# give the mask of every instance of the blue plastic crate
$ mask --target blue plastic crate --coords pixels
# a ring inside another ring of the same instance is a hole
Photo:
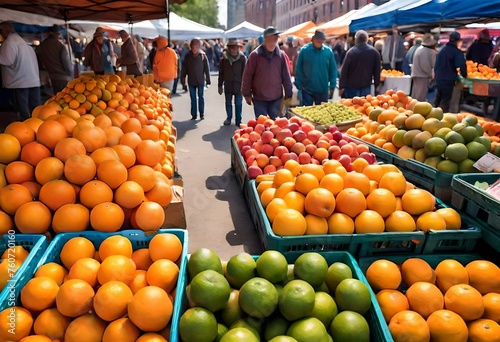
[[[75,237],[82,237],[86,238],[92,242],[97,250],[102,242],[109,236],[118,235],[124,236],[130,240],[134,250],[148,247],[150,240],[157,234],[164,234],[168,233],[176,235],[182,243],[183,247],[181,256],[177,262],[179,266],[179,274],[171,324],[171,337],[170,341],[177,341],[178,331],[178,327],[181,311],[182,303],[186,285],[187,265],[188,235],[187,230],[178,229],[163,229],[153,234],[147,234],[140,230],[128,230],[110,233],[106,233],[93,231],[86,231],[75,233],[63,233],[56,236],[45,252],[31,272],[25,274],[21,281],[16,284],[16,301],[18,301],[20,292],[26,283],[32,278],[39,267],[50,262],[61,263],[59,255],[65,243]]]
[[[33,275],[41,258],[49,245],[48,241],[44,235],[34,234],[4,234],[0,239],[0,255],[13,246],[23,246],[29,253],[29,254],[15,274],[6,286],[0,293],[0,312],[9,306],[13,306],[13,302],[18,296],[20,289]]]

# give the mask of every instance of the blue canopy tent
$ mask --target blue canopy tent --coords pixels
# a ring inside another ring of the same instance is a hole
[[[447,0],[445,7],[444,5],[443,16],[443,20],[464,20],[468,19],[472,20],[476,19],[495,18],[500,18],[500,0],[474,1],[452,0]]]
[[[438,22],[443,19],[443,11],[446,4],[447,0],[420,0],[400,8],[396,10],[396,24],[401,26],[408,25],[413,25],[417,24]]]

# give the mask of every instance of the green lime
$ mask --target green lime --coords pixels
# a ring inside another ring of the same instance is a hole
[[[280,284],[285,285],[292,280],[296,279],[295,278],[294,273],[294,266],[293,264],[289,264],[288,266],[287,273],[285,280]]]
[[[320,286],[325,281],[327,277],[328,265],[324,257],[318,253],[314,252],[308,252],[303,254],[297,258],[294,264],[294,273],[295,277],[303,280],[308,282],[312,286],[316,288]]]
[[[277,336],[270,340],[267,341],[269,342],[298,342],[297,340],[292,337],[284,335],[279,335],[281,336]]]
[[[251,331],[247,329],[242,327],[238,327],[238,328],[231,329],[222,337],[221,342],[243,342],[241,341],[250,342],[260,342],[260,338],[256,337]]]
[[[251,332],[254,336],[260,339],[260,330],[259,330],[254,326],[244,319],[239,319],[230,326],[229,330],[232,330],[236,328],[244,328]]]
[[[328,333],[325,327],[321,321],[314,317],[307,317],[299,320],[295,322],[289,327],[287,331],[287,335],[292,337],[301,342],[329,342]]]
[[[327,277],[325,282],[328,288],[330,293],[334,294],[337,287],[339,283],[343,280],[352,278],[352,271],[349,266],[344,263],[340,262],[336,262],[329,266],[327,273]]]
[[[225,334],[227,333],[228,329],[226,326],[220,323],[218,323],[218,333],[216,338],[214,342],[220,342],[220,341]]]
[[[221,318],[223,323],[227,326],[231,326],[234,322],[243,317],[243,312],[239,304],[239,291],[234,289],[233,289],[230,294],[229,298],[226,304],[222,309],[220,313]]]
[[[264,330],[264,337],[265,341],[268,341],[279,335],[285,335],[287,330],[289,326],[289,322],[283,317],[280,315],[275,315],[267,320]]]
[[[315,296],[314,288],[308,283],[302,280],[297,279],[291,281],[284,286],[281,297],[279,301],[279,308],[282,315],[289,321],[293,321],[303,317],[310,316],[314,308]]]
[[[249,253],[240,253],[235,255],[227,262],[226,271],[226,277],[228,281],[233,288],[238,289],[246,282],[254,277],[255,277],[256,262]]]
[[[325,326],[325,328],[328,328],[334,318],[338,313],[338,309],[336,304],[334,300],[328,293],[322,292],[316,292],[315,296],[315,300],[313,312],[312,311],[311,316],[319,319]]]
[[[371,299],[370,292],[367,286],[362,282],[356,279],[344,279],[338,286],[335,292],[335,299],[339,309],[341,311],[347,310],[354,311],[362,315],[364,315],[370,309],[371,305]]]
[[[188,269],[189,279],[192,279],[199,273],[206,270],[212,270],[216,271],[221,274],[223,274],[223,270],[220,258],[218,256],[214,251],[207,248],[201,248],[196,250],[191,254],[189,258],[187,267]]]
[[[239,298],[239,303],[243,311],[253,317],[262,318],[270,316],[275,310],[278,304],[278,293],[274,285],[264,278],[256,277],[246,282],[240,289]]]
[[[218,331],[218,326],[217,321],[213,313],[206,309],[199,307],[189,308],[181,317],[179,324],[179,330],[182,341],[187,342],[211,342],[217,337]]]
[[[285,280],[287,276],[288,268],[288,263],[284,255],[277,251],[272,250],[268,250],[260,255],[256,262],[256,267],[257,275],[269,281],[274,284],[279,283]]]
[[[369,326],[364,317],[357,312],[349,311],[343,311],[338,314],[331,323],[329,331],[332,337],[335,342],[350,342],[354,341],[359,342],[370,342],[370,331]]]
[[[230,296],[231,288],[225,277],[221,274],[213,270],[207,270],[199,273],[192,279],[190,286],[189,296],[191,300],[196,306],[200,306],[212,311],[213,312],[220,310],[225,306]]]

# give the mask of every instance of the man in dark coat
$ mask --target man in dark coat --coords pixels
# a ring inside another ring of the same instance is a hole
[[[104,35],[105,32],[103,28],[98,27],[93,35],[93,39],[85,48],[83,56],[84,57],[83,64],[85,66],[90,67],[92,71],[96,74],[114,74],[114,70],[113,66],[112,61],[114,55],[114,51],[111,42]]]
[[[117,67],[121,66],[125,66],[127,69],[126,73],[129,75],[139,76],[143,74],[139,69],[139,62],[136,49],[128,33],[124,30],[120,30],[119,34],[123,42],[121,49],[121,57],[117,59]]]
[[[478,39],[474,41],[468,49],[466,53],[466,59],[471,60],[479,64],[488,65],[488,60],[493,50],[493,45],[490,39],[489,33],[489,29],[484,29],[478,33]]]

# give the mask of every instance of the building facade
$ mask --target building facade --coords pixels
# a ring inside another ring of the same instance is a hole
[[[246,20],[245,15],[245,0],[228,0],[227,3],[227,29],[230,29],[236,26]]]
[[[276,8],[277,4],[277,0],[244,0],[245,10],[245,20],[251,23],[260,27],[265,28],[269,26],[276,26],[277,20]],[[231,0],[227,0],[230,2]]]

